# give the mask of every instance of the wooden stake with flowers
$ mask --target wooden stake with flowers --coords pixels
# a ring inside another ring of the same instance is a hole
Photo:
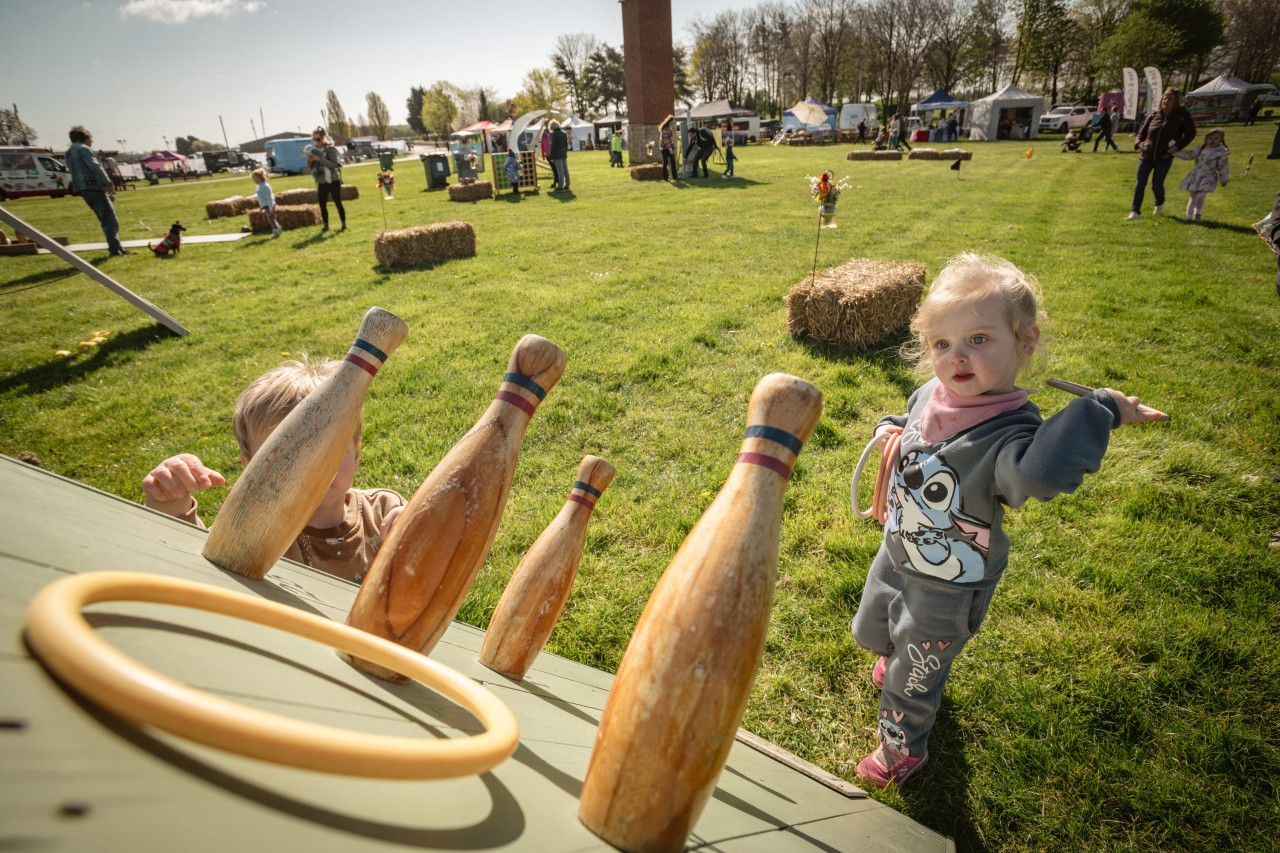
[[[846,178],[835,180],[830,170],[823,172],[819,178],[808,176],[811,194],[819,206],[818,228],[815,246],[812,280],[816,280],[816,272],[819,244],[823,228],[836,228],[837,204],[842,192],[850,188]]]

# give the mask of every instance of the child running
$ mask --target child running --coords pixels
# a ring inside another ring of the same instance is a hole
[[[1036,282],[1004,259],[965,254],[952,259],[936,278],[910,325],[914,340],[904,348],[922,372],[934,376],[910,396],[907,414],[882,418],[875,434],[901,433],[901,442],[893,468],[883,542],[870,568],[852,628],[858,645],[878,656],[871,675],[881,692],[878,720],[879,747],[860,761],[856,775],[872,786],[902,785],[929,761],[928,741],[953,660],[981,625],[1008,560],[1010,542],[1001,525],[1005,509],[1075,491],[1085,474],[1097,472],[1115,427],[1164,417],[1154,410],[1139,411],[1138,399],[1103,387],[1073,401],[1046,421],[1014,380],[1037,352],[1043,315]]]
[[[353,490],[361,443],[359,424],[334,479],[308,524],[283,556],[336,576],[359,584],[406,501],[398,493],[387,489]],[[241,393],[234,406],[233,429],[240,448],[240,463],[246,465],[288,413],[338,369],[340,362],[326,359],[319,361],[290,361],[259,376]],[[203,528],[194,493],[226,483],[222,474],[205,466],[197,456],[186,453],[165,459],[142,480],[146,506]]]
[[[734,141],[732,133],[729,133],[724,136],[724,147],[726,168],[721,178],[730,178],[734,177],[734,165],[737,159],[734,149]]]
[[[1179,151],[1174,155],[1182,159],[1191,159],[1195,161],[1191,170],[1178,186],[1190,193],[1186,211],[1186,219],[1190,221],[1200,221],[1205,199],[1220,184],[1225,188],[1230,178],[1229,165],[1229,150],[1226,145],[1224,132],[1220,129],[1212,129],[1206,133],[1204,144],[1188,151]]]

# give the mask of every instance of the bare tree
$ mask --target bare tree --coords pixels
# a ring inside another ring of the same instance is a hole
[[[814,80],[820,100],[830,103],[836,95],[841,68],[847,59],[851,36],[852,0],[805,0],[802,13],[813,23],[813,56]]]
[[[346,115],[334,91],[329,89],[326,98],[326,107],[325,114],[329,132],[331,136],[339,135],[350,136],[351,132]]]
[[[971,4],[965,0],[939,0],[935,5],[936,24],[935,37],[927,52],[926,63],[931,86],[951,92],[968,71],[969,59],[968,49],[967,16]]]
[[[696,19],[689,24],[694,40],[691,67],[693,83],[705,101],[722,98],[737,102],[743,101],[748,64],[749,20],[748,15],[731,10],[718,13],[711,21]]]
[[[27,145],[32,144],[38,139],[38,134],[29,126],[22,122],[16,110],[0,109],[0,144],[9,145]]]
[[[603,44],[595,35],[588,33],[575,33],[558,36],[550,58],[556,72],[564,82],[568,89],[574,113],[580,116],[589,107],[587,71],[591,56],[602,48]]]
[[[367,117],[371,130],[380,139],[388,139],[391,122],[391,117],[388,109],[384,101],[376,92],[370,91],[366,96]]]
[[[1227,19],[1223,45],[1224,65],[1232,75],[1248,81],[1265,82],[1280,69],[1280,0],[1221,0],[1220,5]]]

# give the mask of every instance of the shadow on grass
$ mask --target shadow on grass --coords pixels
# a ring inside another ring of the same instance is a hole
[[[59,268],[31,274],[21,278],[3,282],[0,286],[0,295],[7,295],[62,280],[80,274],[80,272],[69,266]]]
[[[964,752],[964,725],[954,716],[950,700],[944,697],[929,740],[929,764],[921,771],[920,778],[909,783],[901,792],[902,798],[908,803],[907,814],[922,825],[951,838],[960,853],[984,853],[988,848],[973,819],[968,802],[971,770]]]
[[[760,182],[736,176],[726,178],[714,173],[706,178],[689,178],[681,179],[677,186],[684,188],[700,188],[717,190],[744,189],[759,185]]]
[[[1189,221],[1184,218],[1180,218],[1176,220],[1182,225],[1213,230],[1226,230],[1244,234],[1257,234],[1256,230],[1251,226],[1233,224],[1224,222],[1207,220],[1193,221]]]
[[[141,351],[158,341],[174,336],[164,325],[156,323],[110,338],[100,346],[65,357],[55,357],[43,364],[31,367],[0,379],[0,396],[12,391],[24,396],[36,395],[57,387],[77,382],[100,369],[111,365],[116,352]]]
[[[576,200],[577,196],[570,188],[566,190],[548,190],[545,196],[549,199],[564,203]]]
[[[884,379],[899,389],[905,401],[924,381],[915,373],[910,365],[905,363],[900,356],[900,349],[910,336],[904,332],[887,339],[874,349],[859,349],[849,346],[842,346],[809,339],[796,339],[795,343],[817,359],[844,364],[873,366],[879,370]]]

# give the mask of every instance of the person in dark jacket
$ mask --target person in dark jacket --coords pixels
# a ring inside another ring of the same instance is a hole
[[[1196,136],[1195,122],[1183,105],[1180,93],[1176,89],[1170,88],[1163,93],[1157,109],[1147,116],[1135,137],[1135,148],[1141,150],[1131,208],[1127,220],[1139,219],[1147,183],[1150,178],[1155,201],[1154,215],[1163,215],[1164,194],[1164,181],[1176,153],[1187,146]]]
[[[703,126],[691,132],[696,144],[696,159],[693,170],[693,177],[697,177],[697,169],[700,164],[704,178],[709,176],[707,163],[717,147],[714,135],[710,130]]]
[[[562,190],[567,191],[571,188],[567,164],[568,141],[566,134],[557,121],[552,121],[549,126],[551,130],[550,157],[554,175],[552,191]]]
[[[1119,148],[1115,143],[1113,137],[1113,128],[1111,116],[1107,111],[1104,110],[1097,114],[1097,121],[1096,134],[1093,149],[1094,153],[1097,153],[1099,143],[1105,141],[1103,149],[1104,154],[1108,149],[1115,150],[1118,154]]]

